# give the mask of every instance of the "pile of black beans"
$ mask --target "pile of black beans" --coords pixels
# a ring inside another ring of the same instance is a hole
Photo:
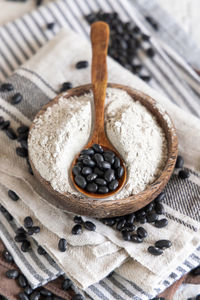
[[[119,179],[123,177],[124,172],[124,168],[121,164],[119,157],[117,157],[113,151],[108,150],[104,150],[100,144],[94,144],[91,148],[85,149],[81,151],[80,155],[77,160],[77,161],[72,170],[73,175],[75,183],[82,189],[90,193],[102,194],[106,194],[110,192],[114,191],[118,188],[119,184]]]
[[[18,299],[23,300],[40,300],[38,299],[47,300],[64,300],[64,298],[62,298],[54,294],[49,290],[45,288],[41,288],[32,289],[28,282],[26,278],[18,269],[12,268],[7,271],[5,275],[8,279],[12,279],[17,281],[17,283],[22,290],[21,291],[18,295]],[[61,288],[61,290],[66,291],[67,291],[73,288],[73,284],[71,280],[66,278],[62,277]],[[5,248],[2,253],[3,258],[6,262],[10,264],[14,264],[14,261],[12,255]],[[75,294],[72,296],[72,300],[84,300],[84,297],[80,294]],[[72,290],[70,294],[74,293],[72,292]]]
[[[81,216],[75,216],[74,219],[74,223],[76,223],[76,224],[72,229],[72,234],[75,235],[81,234],[83,231],[83,227],[88,230],[90,231],[94,231],[96,230],[96,226],[93,222],[89,221],[86,221],[84,222]]]
[[[85,19],[91,24],[96,21],[103,21],[109,24],[110,30],[110,39],[108,53],[109,55],[123,66],[133,73],[137,75],[145,81],[149,81],[151,78],[146,69],[143,73],[144,68],[140,61],[138,64],[138,58],[137,54],[140,49],[144,49],[143,50],[149,58],[154,58],[155,52],[150,43],[150,36],[144,34],[138,26],[131,22],[124,22],[120,19],[119,15],[115,12],[111,12],[109,13],[101,11],[93,12],[85,16]]]

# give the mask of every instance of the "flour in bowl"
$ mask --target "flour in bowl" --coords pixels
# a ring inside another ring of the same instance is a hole
[[[142,191],[160,175],[165,165],[167,156],[167,142],[164,132],[157,122],[155,117],[138,101],[134,101],[130,95],[121,89],[111,88],[107,88],[105,111],[105,126],[107,135],[109,139],[124,160],[127,168],[127,181],[123,189],[116,195],[112,196],[112,199],[124,198]],[[90,135],[91,125],[91,104],[93,100],[93,94],[91,92],[78,97],[71,97],[67,99],[61,96],[58,103],[48,108],[45,113],[34,120],[35,125],[31,132],[28,145],[29,149],[29,155],[35,167],[43,178],[51,183],[52,188],[61,193],[80,195],[74,188],[70,180],[69,172],[71,164],[75,157],[87,143]]]

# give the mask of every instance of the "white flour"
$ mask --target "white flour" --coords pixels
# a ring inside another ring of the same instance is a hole
[[[105,113],[105,123],[107,135],[111,142],[122,156],[126,164],[127,170],[127,183],[120,193],[111,198],[123,198],[142,191],[159,176],[165,164],[167,153],[167,144],[163,130],[161,129],[156,120],[147,109],[138,102],[133,100],[125,91],[118,89],[108,88],[107,91]],[[91,122],[91,104],[93,97],[92,92],[79,97],[72,97],[68,99],[61,97],[58,103],[48,108],[46,112],[34,121],[35,126],[31,133],[29,144],[29,154],[36,168],[42,177],[51,183],[52,187],[59,192],[80,195],[74,188],[69,179],[69,169],[74,158],[87,143],[90,134]]]

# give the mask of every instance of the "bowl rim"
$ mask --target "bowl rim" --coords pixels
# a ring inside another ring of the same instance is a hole
[[[140,209],[149,203],[162,191],[172,175],[178,154],[178,140],[175,127],[173,121],[166,111],[162,112],[160,110],[161,105],[154,99],[150,96],[140,91],[129,86],[113,83],[108,83],[107,87],[122,89],[126,91],[135,101],[140,101],[156,118],[159,124],[164,130],[167,141],[168,149],[168,156],[165,165],[161,174],[153,183],[149,184],[145,190],[137,194],[131,195],[125,198],[115,199],[111,199],[112,197],[108,199],[93,199],[88,197],[84,197],[81,193],[80,197],[67,193],[61,193],[53,189],[50,182],[46,181],[40,174],[35,167],[29,155],[29,159],[34,175],[51,194],[56,197],[55,201],[51,199],[48,200],[57,207],[72,213],[94,217],[109,217],[127,214]],[[30,128],[28,138],[28,146],[29,144],[31,130],[34,128],[34,121],[42,114],[46,111],[47,107],[56,104],[61,96],[66,98],[66,99],[72,96],[79,96],[92,90],[92,84],[86,84],[74,88],[58,95],[44,106],[42,108],[35,116]]]

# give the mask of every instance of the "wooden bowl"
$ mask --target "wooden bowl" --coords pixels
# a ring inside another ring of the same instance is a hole
[[[178,151],[178,142],[176,132],[173,123],[167,114],[162,114],[156,104],[157,102],[149,96],[139,91],[124,85],[108,83],[108,87],[119,88],[126,91],[133,99],[141,102],[156,118],[159,124],[163,129],[166,136],[168,147],[168,155],[165,166],[160,176],[142,192],[122,199],[114,200],[111,199],[107,200],[101,200],[85,197],[80,194],[80,197],[65,193],[61,194],[53,189],[50,183],[43,178],[36,169],[30,157],[29,158],[32,169],[35,176],[53,196],[54,200],[50,200],[52,204],[59,208],[79,215],[83,215],[98,218],[118,216],[124,215],[136,211],[150,203],[164,188],[171,176],[175,165]],[[91,83],[69,90],[65,96],[66,99],[72,96],[79,96],[87,92],[92,89]],[[37,117],[45,112],[48,107],[53,105],[58,102],[60,95],[57,96],[57,97],[43,107],[36,116]],[[32,123],[30,130],[34,127],[34,123]],[[30,140],[30,133],[29,138]]]

